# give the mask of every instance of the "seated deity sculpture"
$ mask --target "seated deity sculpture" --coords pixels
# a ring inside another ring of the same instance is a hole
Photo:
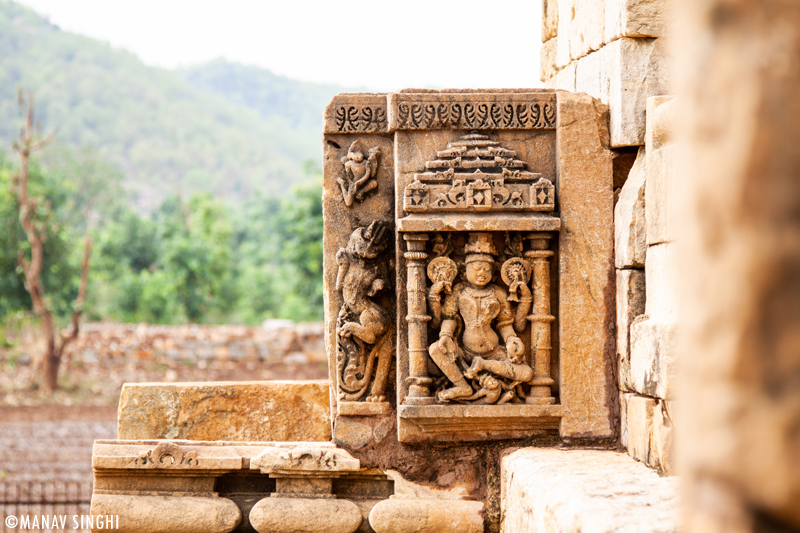
[[[453,284],[457,271],[455,263],[447,257],[435,258],[429,266],[429,275],[433,282],[428,297],[433,327],[440,326],[439,339],[429,346],[428,353],[433,361],[453,385],[437,393],[438,401],[457,401],[483,403],[505,402],[510,400],[517,385],[533,378],[533,370],[524,361],[525,346],[518,335],[525,327],[526,318],[531,305],[531,293],[526,283],[522,282],[524,262],[516,258],[509,261],[504,277],[509,277],[512,294],[500,285],[492,282],[496,253],[490,233],[470,232],[466,250],[464,280]],[[516,311],[512,311],[511,302],[517,302]],[[467,380],[474,380],[477,392]],[[499,382],[492,375],[510,382]]]

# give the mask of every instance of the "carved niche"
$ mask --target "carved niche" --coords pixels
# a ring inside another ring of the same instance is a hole
[[[525,438],[538,434],[606,437],[614,432],[613,337],[605,325],[612,305],[607,284],[613,268],[613,192],[604,107],[585,95],[549,90],[442,90],[410,89],[388,94],[366,93],[336,95],[325,110],[323,191],[326,337],[332,392],[335,441],[345,443],[378,443],[395,421],[398,441],[409,443]],[[360,417],[346,423],[341,417]]]

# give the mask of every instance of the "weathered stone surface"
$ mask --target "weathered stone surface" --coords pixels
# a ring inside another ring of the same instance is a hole
[[[604,42],[608,43],[620,37],[661,37],[667,33],[672,0],[605,0],[605,15]]]
[[[619,269],[616,274],[617,352],[619,364],[619,386],[621,390],[635,390],[631,374],[631,326],[635,318],[645,312],[645,271],[633,269]]]
[[[314,499],[298,498],[280,498],[272,497],[260,500],[252,509],[249,516],[251,525],[260,533],[354,533],[362,523],[362,516],[357,504],[346,500],[319,498]]]
[[[569,41],[570,59],[575,60],[583,57],[589,53],[599,49],[603,44],[605,12],[605,0],[560,0],[559,7],[564,3],[564,10],[560,10],[559,19],[564,15],[568,16],[567,33]],[[559,30],[559,36],[563,35]]]
[[[555,76],[545,80],[545,87],[551,89],[556,89],[575,92],[576,80],[575,81],[576,69],[576,63],[573,62],[560,69]]]
[[[330,441],[329,387],[327,381],[265,381],[261,382],[235,382],[148,384],[125,384],[121,393],[118,424],[118,439],[181,439],[201,441]]]
[[[610,125],[611,147],[644,145],[647,97],[666,93],[669,89],[670,79],[666,46],[662,39],[626,38],[619,39],[576,61],[575,92],[586,92],[610,106]],[[569,89],[569,80],[567,75],[559,84],[557,77],[558,88]]]
[[[628,533],[669,532],[678,531],[678,478],[661,477],[655,472],[624,454],[608,451],[525,448],[502,457],[502,532],[507,533],[600,533],[623,532]]]
[[[674,436],[672,416],[670,406],[673,402],[666,400],[659,400],[658,404],[653,413],[653,424],[655,452],[658,459],[659,467],[665,474],[671,475],[675,475],[674,450]]]
[[[556,59],[557,39],[553,38],[543,43],[540,52],[540,77],[541,81],[546,81],[557,74]]]
[[[627,395],[631,393],[620,391],[619,395],[620,409],[620,442],[623,447],[627,449],[628,445],[627,422]]]
[[[676,324],[672,322],[661,322],[654,320],[646,315],[642,315],[633,321],[630,332],[630,371],[625,383],[627,389],[646,395],[659,398],[671,399],[675,395],[677,364],[677,352],[675,348],[676,338]]]
[[[617,386],[613,376],[614,340],[610,338],[615,318],[615,302],[613,252],[613,218],[612,165],[605,122],[607,109],[589,96],[559,93],[558,115],[561,126],[557,131],[559,176],[562,220],[560,274],[561,316],[560,327],[560,391],[564,412],[560,435],[571,437],[611,437],[617,432]]]
[[[545,42],[556,37],[558,33],[558,0],[542,0],[542,42]]]
[[[653,468],[657,468],[660,466],[655,438],[654,421],[654,413],[658,408],[658,400],[632,393],[625,393],[627,436],[627,449],[630,456]]]
[[[228,533],[237,527],[242,517],[241,512],[234,502],[224,498],[188,496],[94,494],[92,498],[91,515],[104,515],[119,516],[118,523],[120,527],[112,530],[123,533]],[[102,531],[106,528],[94,528],[93,531]]]
[[[678,220],[677,203],[678,190],[675,175],[675,152],[677,148],[672,141],[672,130],[674,126],[674,114],[675,102],[671,96],[648,97],[647,106],[647,119],[645,143],[647,150],[647,178],[645,187],[647,231],[647,244],[652,245],[674,241],[674,227]]]
[[[459,500],[405,499],[390,498],[375,505],[369,515],[370,526],[378,533],[480,533],[484,531],[482,514],[484,506],[481,502]]]
[[[800,55],[800,3],[774,0],[704,1],[682,0],[676,3],[676,42],[679,46],[681,113],[678,122],[685,135],[678,140],[688,152],[677,184],[685,201],[676,241],[681,247],[681,317],[685,341],[681,347],[682,381],[678,432],[681,470],[687,477],[687,533],[800,529],[800,360],[800,179],[800,110],[798,66]]]
[[[612,150],[613,154],[613,185],[616,195],[619,189],[621,189],[627,181],[637,158],[639,147],[624,147]]]
[[[337,448],[325,446],[318,446],[313,443],[303,443],[292,448],[279,447],[267,448],[255,458],[251,459],[250,464],[251,469],[259,469],[262,473],[277,474],[292,474],[301,475],[311,473],[329,473],[353,471],[357,471],[360,466],[359,460],[354,458],[347,452]]]
[[[677,282],[678,278],[676,257],[677,247],[674,243],[664,243],[648,247],[645,266],[647,293],[646,314],[655,320],[662,322],[674,322],[677,316],[678,306],[678,292],[680,288]]]
[[[615,208],[615,262],[617,268],[644,268],[647,250],[647,231],[645,198],[646,180],[647,175],[646,154],[644,148],[640,148],[633,167],[630,172],[628,179],[622,189]]]

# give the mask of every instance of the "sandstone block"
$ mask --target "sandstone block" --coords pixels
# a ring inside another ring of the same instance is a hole
[[[668,66],[669,60],[665,43],[658,39],[638,38],[629,38],[625,37],[612,42],[598,50],[576,61],[575,90],[579,92],[587,92],[610,106],[610,125],[611,147],[643,145],[645,140],[646,106],[648,97],[663,94],[668,91],[670,76]]]
[[[670,399],[674,396],[677,353],[675,349],[676,337],[676,324],[669,322],[656,322],[644,314],[633,321],[630,332],[630,373],[626,380],[626,387],[645,395],[660,398]]]
[[[605,0],[560,0],[559,5],[565,4],[564,10],[559,13],[559,21],[565,9],[569,14],[568,29],[570,59],[575,60],[583,57],[589,53],[599,49],[603,44],[605,12]]]
[[[722,0],[676,1],[676,29],[682,80],[681,131],[687,135],[679,140],[688,155],[679,183],[684,206],[677,242],[681,244],[682,333],[682,414],[679,418],[681,470],[687,474],[687,532],[775,530],[800,530],[800,348],[800,179],[800,106],[797,62],[800,57],[800,3],[771,0],[748,0],[734,4]],[[709,500],[731,505],[710,506]],[[731,517],[745,519],[731,525]]]
[[[669,407],[672,402],[665,400],[659,400],[658,405],[654,411],[653,416],[653,428],[654,434],[653,441],[660,468],[666,474],[671,475],[675,475],[674,456],[674,435],[673,424]]]
[[[662,322],[675,322],[677,315],[678,302],[677,267],[678,269],[676,254],[677,248],[675,243],[664,243],[648,247],[645,265],[646,283],[647,289],[646,314],[655,320]]]
[[[558,32],[558,0],[542,0],[542,43],[551,40],[557,36]]]
[[[94,515],[104,515],[118,516],[119,529],[112,529],[122,533],[228,533],[238,526],[242,518],[241,511],[233,501],[224,498],[192,496],[93,494],[90,513]],[[104,531],[106,528],[96,528],[92,531]]]
[[[551,89],[557,89],[575,92],[575,86],[576,63],[570,63],[559,70],[555,76],[545,80],[545,87]]]
[[[622,453],[609,451],[524,448],[503,457],[501,462],[502,492],[502,529],[503,533],[588,532],[597,533],[616,532],[639,533],[677,531],[679,515],[678,478],[661,477],[655,472]]]
[[[159,383],[125,384],[121,393],[118,420],[118,439],[181,439],[201,441],[327,441],[331,439],[328,381],[313,381],[214,382],[210,383]]]
[[[645,195],[647,170],[647,161],[645,149],[640,147],[633,167],[630,172],[628,179],[623,186],[615,210],[615,260],[617,268],[644,268],[647,249],[647,232]]]
[[[675,161],[674,153],[676,149],[672,141],[672,130],[674,123],[674,101],[672,96],[648,97],[647,106],[646,146],[647,150],[647,178],[645,187],[647,230],[647,244],[651,245],[673,241],[675,228],[677,221],[676,205],[678,192],[674,169]]]
[[[560,247],[561,260],[560,291],[562,302],[560,329],[560,393],[564,411],[560,435],[575,437],[587,436],[608,437],[615,435],[617,430],[617,397],[611,362],[615,357],[612,340],[607,337],[613,329],[615,319],[613,247],[613,205],[611,152],[608,148],[605,106],[587,96],[559,93],[558,114],[561,127],[557,130],[559,150],[557,164],[560,173],[562,229]]]
[[[621,445],[627,449],[628,445],[627,424],[627,396],[630,394],[625,392],[621,391],[619,392],[620,400],[620,441]]]
[[[617,315],[617,352],[619,363],[619,386],[621,390],[635,390],[631,374],[631,350],[630,346],[631,334],[630,329],[635,318],[645,312],[645,275],[643,270],[621,269],[616,273]]]
[[[332,533],[354,533],[362,523],[362,516],[358,506],[354,503],[343,499],[270,497],[261,500],[251,509],[249,517],[251,525],[260,533],[317,533],[321,532]]]
[[[660,37],[666,34],[668,26],[671,0],[605,0],[605,11],[604,42],[608,43],[621,37]]]
[[[626,410],[627,444],[628,454],[635,459],[653,468],[657,468],[661,465],[658,460],[657,445],[655,440],[654,419],[654,413],[658,406],[658,400],[632,393],[625,393]]]
[[[484,504],[480,502],[459,500],[413,499],[401,499],[391,498],[382,501],[375,505],[369,514],[369,523],[376,533],[480,533],[484,532],[483,513]]]
[[[541,81],[546,81],[553,77],[557,74],[558,70],[556,66],[556,53],[557,39],[551,39],[543,43],[540,52],[540,77]]]

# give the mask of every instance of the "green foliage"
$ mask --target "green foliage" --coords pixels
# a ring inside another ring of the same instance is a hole
[[[74,182],[57,178],[33,161],[29,173],[29,196],[39,199],[33,222],[38,225],[45,224],[47,230],[44,245],[44,261],[42,271],[42,283],[55,315],[64,317],[71,312],[73,303],[77,294],[80,269],[81,248],[74,229],[75,213],[64,205],[70,204],[65,199],[71,197],[71,191],[75,186]],[[0,152],[0,226],[7,230],[0,233],[0,318],[17,311],[30,309],[32,305],[30,298],[24,287],[24,276],[18,265],[18,254],[20,250],[30,258],[30,247],[19,220],[19,210],[15,190],[17,171],[15,166],[5,153]]]

